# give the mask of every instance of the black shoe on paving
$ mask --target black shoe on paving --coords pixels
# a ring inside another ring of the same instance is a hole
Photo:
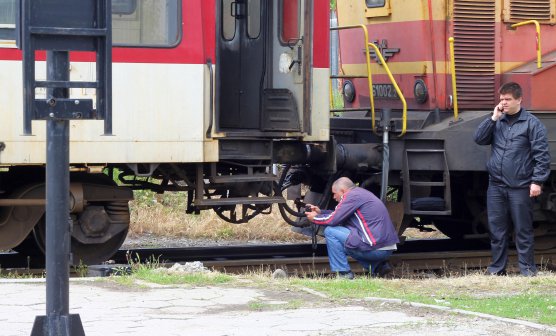
[[[341,279],[345,279],[352,280],[354,279],[354,273],[350,271],[341,271],[337,273],[337,277]]]

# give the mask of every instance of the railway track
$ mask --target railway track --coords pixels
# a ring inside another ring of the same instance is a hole
[[[93,275],[107,275],[116,267],[129,264],[130,258],[135,262],[155,261],[163,265],[170,265],[177,262],[181,263],[193,261],[200,261],[208,268],[229,273],[242,273],[256,271],[282,269],[292,275],[324,275],[330,273],[325,244],[318,244],[314,250],[310,244],[283,244],[279,245],[229,246],[161,249],[136,249],[125,251],[121,250],[113,258],[110,264],[89,267]],[[468,270],[485,268],[490,262],[490,251],[479,241],[466,241],[458,242],[447,239],[423,241],[410,241],[400,246],[398,251],[392,256],[391,261],[394,267],[393,276],[407,276],[422,272],[444,272],[462,273]],[[0,255],[1,273],[13,272],[17,270],[18,274],[30,272],[40,275],[44,267],[39,257],[26,257],[13,253]],[[556,249],[536,251],[536,262],[543,267],[553,270],[556,264]],[[517,264],[517,255],[515,250],[509,250],[510,264]],[[363,272],[354,260],[352,263],[354,272]]]
[[[479,251],[460,251],[413,253],[396,253],[390,260],[394,267],[393,277],[409,276],[424,272],[433,272],[461,274],[476,269],[485,268],[490,262],[490,250],[483,250]],[[242,273],[253,271],[283,269],[289,274],[306,276],[330,274],[328,258],[324,256],[316,256],[314,257],[299,257],[275,259],[254,259],[211,261],[202,262],[205,266],[213,269],[230,273]],[[554,271],[556,263],[556,249],[540,253],[536,258],[536,263]],[[517,252],[512,250],[509,254],[510,263],[517,264]],[[359,273],[364,272],[353,259],[350,263],[354,272]]]

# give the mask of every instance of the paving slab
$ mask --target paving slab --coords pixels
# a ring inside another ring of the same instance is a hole
[[[72,280],[70,286],[70,313],[80,315],[86,335],[90,336],[123,335],[149,336],[154,335],[205,335],[209,336],[240,335],[268,335],[272,336],[315,335],[329,336],[344,335],[426,335],[433,334],[455,336],[463,335],[530,336],[556,335],[556,328],[542,328],[515,323],[510,320],[468,315],[452,311],[442,311],[430,306],[408,305],[398,301],[378,300],[347,300],[342,303],[311,291],[264,288],[257,286],[221,286],[197,287],[176,285],[166,286],[142,284],[138,286],[124,286],[105,279]],[[0,280],[0,335],[15,336],[30,334],[35,316],[45,314],[45,280],[34,280]]]

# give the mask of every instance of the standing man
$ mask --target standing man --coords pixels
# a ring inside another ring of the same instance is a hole
[[[522,91],[519,84],[511,82],[503,85],[499,90],[500,102],[494,109],[493,114],[479,125],[474,136],[475,142],[480,145],[491,145],[491,155],[487,165],[489,176],[489,184],[487,196],[488,222],[491,240],[492,262],[487,271],[493,275],[502,275],[506,274],[510,221],[514,224],[520,272],[526,276],[534,276],[537,272],[534,257],[534,242],[532,204],[532,197],[540,196],[542,184],[547,180],[550,173],[550,157],[546,129],[539,119],[521,107]]]
[[[321,210],[316,206],[310,205],[311,211],[306,213],[308,220],[318,225],[326,225],[324,233],[326,240],[331,272],[336,272],[341,278],[354,279],[347,259],[348,255],[357,260],[365,270],[376,276],[382,276],[391,271],[392,267],[387,261],[394,251],[399,240],[385,205],[372,193],[362,188],[357,187],[348,177],[342,177],[335,181],[332,186],[333,197],[338,203],[334,211],[328,210]]]

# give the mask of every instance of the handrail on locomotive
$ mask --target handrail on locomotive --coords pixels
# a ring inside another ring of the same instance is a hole
[[[509,27],[516,29],[516,28],[524,25],[533,24],[535,25],[536,33],[536,45],[537,63],[537,67],[538,69],[542,68],[541,39],[541,34],[540,25],[538,20],[528,20],[513,24]]]
[[[454,122],[458,121],[458,115],[459,113],[458,106],[457,89],[456,70],[455,54],[454,47],[455,39],[452,37],[448,38],[450,53],[450,60],[451,80],[452,86],[453,104],[454,118]]]
[[[367,75],[358,75],[354,76],[350,75],[332,76],[329,78],[344,78],[348,77],[353,78],[353,77],[368,78],[369,93],[371,110],[371,120],[373,132],[376,132],[376,122],[375,111],[374,96],[372,91],[373,85],[372,81],[371,60],[369,46],[373,47],[377,56],[380,60],[380,64],[384,66],[386,72],[403,104],[402,115],[402,130],[399,136],[403,136],[406,132],[407,128],[407,103],[398,85],[380,51],[374,43],[367,42],[369,41],[369,35],[367,27],[361,24],[362,25],[350,25],[346,26],[330,27],[330,30],[340,30],[360,28],[364,31],[364,36],[365,55]]]
[[[407,128],[407,104],[406,100],[390,70],[380,51],[377,46],[373,43],[368,43],[369,46],[373,47],[377,56],[380,60],[380,61],[388,75],[388,76],[396,91],[403,105],[402,116],[403,116],[402,123],[402,130],[399,136],[403,136],[406,132]]]

